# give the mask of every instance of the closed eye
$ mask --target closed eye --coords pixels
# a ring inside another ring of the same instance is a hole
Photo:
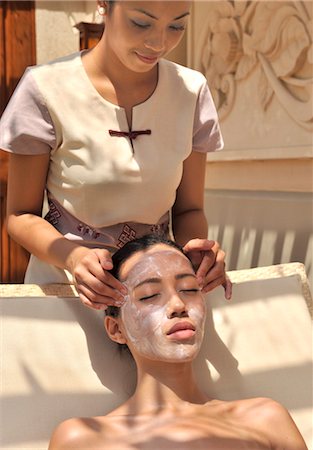
[[[178,26],[172,25],[170,27],[171,30],[176,31],[183,31],[185,30],[185,26],[183,25]]]
[[[158,293],[154,294],[151,295],[147,296],[146,296],[139,298],[139,301],[143,301],[155,298],[156,297],[160,294]]]
[[[132,24],[136,27],[143,29],[146,29],[150,27],[150,24],[145,23],[141,22],[138,22],[134,20],[131,20]]]
[[[192,288],[194,289],[181,289],[181,292],[186,293],[195,293],[200,292],[200,289],[196,288]]]

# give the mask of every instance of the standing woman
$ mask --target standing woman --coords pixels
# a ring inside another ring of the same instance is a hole
[[[25,278],[26,283],[63,283],[74,282],[82,302],[87,306],[99,309],[122,304],[126,288],[107,271],[112,268],[111,253],[131,239],[148,233],[169,234],[169,216],[171,211],[173,236],[198,266],[198,277],[205,293],[222,283],[227,299],[231,294],[231,286],[225,275],[224,253],[215,242],[207,240],[207,224],[203,210],[206,152],[217,150],[223,146],[216,112],[204,75],[163,59],[180,41],[184,33],[190,11],[191,1],[102,1],[98,3],[99,13],[105,16],[105,32],[95,48],[64,57],[50,63],[27,69],[1,120],[0,148],[11,152],[9,165],[7,226],[11,236],[32,254]],[[49,210],[43,218],[44,193],[48,199]]]

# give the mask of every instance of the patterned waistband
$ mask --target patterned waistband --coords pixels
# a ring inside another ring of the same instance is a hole
[[[96,228],[82,222],[76,218],[64,208],[54,199],[48,198],[49,210],[44,219],[50,223],[62,234],[68,239],[76,241],[81,241],[81,244],[90,247],[104,247],[113,252],[122,247],[128,242],[146,234],[156,234],[165,236],[169,236],[169,213],[164,214],[156,224],[145,224],[134,222],[129,222],[121,223],[105,227]]]

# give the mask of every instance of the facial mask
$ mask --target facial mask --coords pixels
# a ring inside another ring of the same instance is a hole
[[[170,341],[165,332],[178,320],[177,318],[170,320],[168,316],[168,301],[167,294],[162,293],[162,301],[159,305],[157,300],[147,300],[139,301],[135,299],[134,288],[145,279],[158,278],[162,280],[173,278],[173,274],[180,273],[190,273],[190,265],[186,258],[174,249],[155,252],[151,255],[145,254],[130,270],[127,277],[126,285],[129,293],[124,304],[121,309],[121,316],[130,342],[138,353],[150,359],[172,361],[192,359],[198,351],[202,342],[205,313],[205,302],[198,296],[194,306],[191,305],[192,299],[186,300],[187,317],[183,318],[192,322],[196,328],[196,334],[193,340],[187,341]]]

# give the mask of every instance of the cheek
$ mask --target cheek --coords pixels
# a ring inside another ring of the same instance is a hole
[[[162,333],[162,326],[164,319],[165,309],[166,308],[152,305],[147,305],[141,309],[136,306],[132,301],[127,301],[125,305],[122,308],[122,317],[127,335],[132,342],[138,342],[143,337],[155,336]]]
[[[206,304],[204,300],[204,298],[198,300],[198,302],[194,302],[194,304],[193,305],[189,307],[188,312],[190,318],[199,329],[200,329],[203,333],[206,314]]]
[[[179,35],[176,35],[175,32],[171,32],[168,36],[167,41],[167,51],[169,52],[173,49],[179,44],[183,37],[184,33],[179,33]]]
[[[142,39],[140,31],[141,30],[136,28],[127,20],[126,20],[120,25],[119,26],[119,30],[123,30],[122,33],[118,31],[119,39],[119,46],[123,40],[123,43],[126,48],[130,47],[135,44]]]
[[[137,336],[140,330],[140,325],[141,317],[140,310],[137,309],[133,304],[128,296],[125,297],[126,302],[124,306],[122,306],[121,310],[121,314],[122,320],[124,324],[125,334],[128,336]]]

